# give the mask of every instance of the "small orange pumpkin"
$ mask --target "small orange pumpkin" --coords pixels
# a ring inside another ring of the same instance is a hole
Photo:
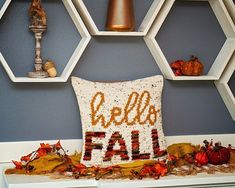
[[[201,147],[200,151],[195,154],[194,159],[195,157],[195,162],[196,166],[198,166],[207,165],[209,161],[207,154],[206,149],[205,147]]]
[[[235,148],[233,147],[229,144],[229,147],[228,148],[230,152],[230,157],[229,162],[231,163],[235,163]]]
[[[182,76],[181,67],[185,62],[182,60],[177,60],[173,62],[170,64],[170,66],[173,71],[176,77],[177,76]]]
[[[197,57],[193,56],[192,56],[190,60],[185,62],[186,63],[182,64],[181,69],[182,74],[188,76],[198,76],[203,74],[204,67],[202,63],[199,61]]]

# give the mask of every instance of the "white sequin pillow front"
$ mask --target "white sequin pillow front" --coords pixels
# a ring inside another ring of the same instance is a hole
[[[89,81],[75,77],[72,77],[72,83],[77,99],[80,111],[83,135],[83,148],[81,162],[87,166],[91,166],[95,165],[102,166],[106,166],[131,162],[137,160],[153,159],[161,157],[166,154],[166,146],[162,126],[161,102],[161,98],[163,86],[163,77],[159,75],[131,81],[108,83]]]

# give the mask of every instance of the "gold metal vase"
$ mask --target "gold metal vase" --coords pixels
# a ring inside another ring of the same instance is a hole
[[[108,10],[107,17],[106,26],[106,30],[111,31],[131,31],[135,30],[135,20],[134,13],[133,0],[109,0]]]

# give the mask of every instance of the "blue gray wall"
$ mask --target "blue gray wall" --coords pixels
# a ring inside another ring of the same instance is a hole
[[[0,64],[0,141],[15,141],[49,139],[72,139],[81,138],[81,124],[77,102],[69,80],[65,83],[12,83],[4,69]],[[163,95],[163,127],[166,135],[172,135],[230,133],[235,133],[235,123],[232,119],[212,81],[173,81],[165,80]],[[216,19],[207,2],[193,3],[183,3],[177,1],[156,38],[169,61],[186,58],[193,54],[202,59],[207,71],[224,43],[225,37]],[[139,37],[93,37],[71,75],[91,80],[130,80],[154,75],[161,74],[143,39]],[[28,19],[27,10],[30,0],[13,0],[0,22],[0,50],[13,70],[16,76],[23,76],[33,68],[34,44],[33,34],[28,30]],[[42,1],[48,15],[48,29],[43,38],[43,58],[55,61],[61,74],[64,67],[80,38],[62,3],[54,0]],[[104,28],[107,0],[99,0],[99,6],[95,0],[85,0],[86,5],[94,17],[99,28]],[[135,0],[137,26],[153,0]],[[231,88],[235,93],[235,75],[233,75],[229,83]],[[4,0],[0,0],[1,7]]]

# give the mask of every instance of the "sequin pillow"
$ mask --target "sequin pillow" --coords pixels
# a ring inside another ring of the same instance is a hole
[[[72,83],[77,99],[80,111],[83,135],[83,148],[81,162],[87,166],[91,166],[95,165],[102,166],[106,166],[130,162],[141,159],[142,160],[162,158],[166,153],[166,146],[162,126],[161,103],[161,97],[163,85],[163,76],[153,76],[146,78],[131,81],[108,83],[88,81],[76,77],[72,77]]]

